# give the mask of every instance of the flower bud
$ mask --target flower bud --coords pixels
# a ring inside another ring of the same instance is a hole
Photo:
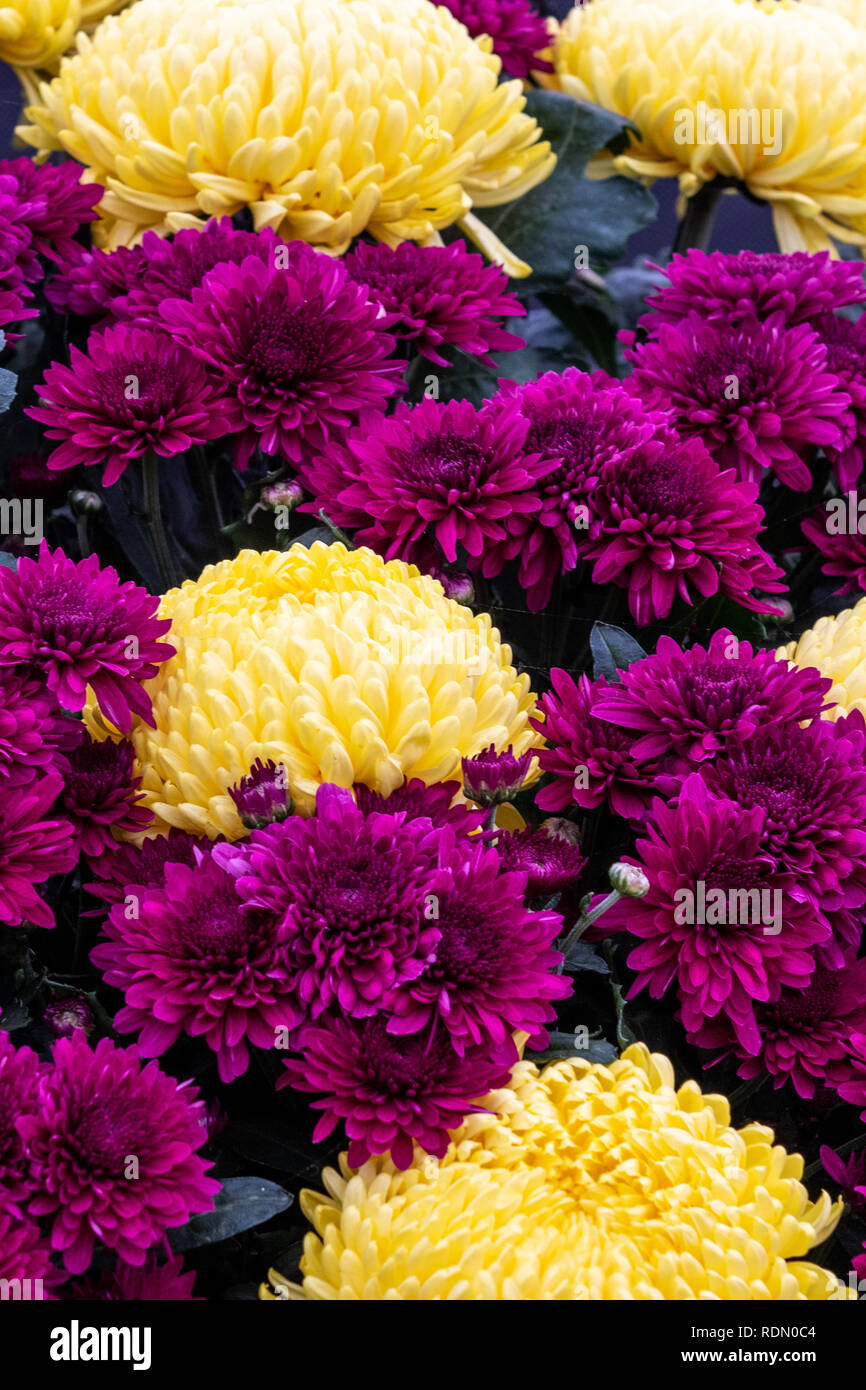
[[[613,889],[625,897],[640,898],[646,895],[650,886],[649,880],[643,870],[638,866],[620,862],[612,864],[608,872],[610,882]]]
[[[46,1006],[43,1017],[44,1025],[53,1036],[58,1039],[71,1037],[77,1029],[83,1029],[86,1037],[91,1034],[95,1025],[93,1012],[86,998],[79,994],[73,994],[51,1002]]]
[[[262,505],[274,510],[280,506],[286,507],[291,510],[300,504],[303,499],[303,490],[296,481],[285,479],[262,488],[260,499]]]

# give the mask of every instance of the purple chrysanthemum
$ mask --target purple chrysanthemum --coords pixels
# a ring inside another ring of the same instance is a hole
[[[356,784],[353,789],[357,805],[366,816],[376,811],[393,815],[402,814],[405,820],[427,818],[437,825],[449,824],[457,833],[467,835],[480,829],[486,822],[486,813],[461,801],[453,802],[461,791],[460,782],[452,781],[428,785],[418,778],[409,780],[386,796],[376,793],[362,784]]]
[[[804,989],[782,988],[772,1000],[755,1006],[755,1017],[760,1036],[760,1052],[740,1045],[729,1020],[721,1016],[697,1028],[690,1040],[705,1048],[723,1048],[722,1057],[733,1053],[740,1061],[737,1074],[746,1080],[770,1074],[777,1089],[789,1081],[800,1096],[810,1100],[820,1085],[835,1089],[853,1077],[848,1042],[852,1031],[866,1027],[866,960],[850,961],[842,969],[817,968]]]
[[[658,768],[651,760],[652,755],[642,756],[635,752],[636,736],[601,720],[593,713],[595,703],[608,687],[603,677],[592,683],[584,673],[576,681],[566,672],[555,667],[551,672],[552,690],[544,694],[538,704],[545,718],[530,721],[552,746],[537,751],[541,771],[554,774],[554,780],[537,792],[536,803],[541,809],[556,812],[575,804],[591,810],[607,801],[615,814],[628,818],[642,817],[649,805]]]
[[[221,385],[186,348],[162,333],[119,324],[89,338],[86,354],[71,346],[69,367],[57,363],[48,368],[37,390],[41,404],[25,412],[46,427],[47,438],[60,442],[47,459],[48,469],[60,470],[81,465],[104,465],[103,486],[115,483],[131,461],[151,451],[162,457],[172,457],[208,440],[221,438],[237,426]]]
[[[838,1094],[843,1100],[856,1105],[866,1105],[866,1031],[856,1031],[850,1034],[848,1041],[849,1058],[854,1074],[851,1080],[846,1081],[838,1087]],[[862,1110],[860,1118],[866,1120],[866,1110]]]
[[[288,774],[284,764],[256,759],[253,763],[249,774],[228,790],[246,829],[260,828],[270,823],[286,819],[292,812],[292,800],[289,792]]]
[[[56,1282],[56,1272],[51,1265],[51,1247],[35,1222],[21,1219],[10,1210],[0,1210],[0,1278],[11,1280],[42,1280],[46,1285]]]
[[[423,247],[407,240],[394,249],[384,244],[360,244],[345,260],[351,277],[368,288],[371,297],[381,305],[387,315],[386,326],[398,339],[409,340],[418,353],[440,367],[450,366],[438,349],[452,345],[492,366],[491,352],[522,349],[524,340],[500,327],[496,318],[524,316],[527,311],[513,295],[506,294],[507,277],[499,267],[487,264],[480,255],[469,251],[464,242],[458,240],[445,247]]]
[[[29,221],[31,216],[37,217],[43,205],[20,198],[16,179],[8,174],[0,174],[0,287],[28,298],[32,292],[28,286],[42,279],[43,269],[34,247]]]
[[[124,903],[127,888],[141,888],[162,887],[165,879],[165,867],[168,862],[184,863],[190,868],[196,863],[195,848],[202,842],[187,832],[172,828],[167,835],[160,835],[144,839],[139,846],[115,844],[90,862],[89,866],[97,881],[83,885],[87,892],[109,904]]]
[[[95,554],[78,562],[68,559],[61,549],[51,552],[43,540],[37,559],[21,558],[16,570],[0,566],[0,667],[23,666],[43,672],[48,688],[66,710],[82,710],[90,684],[102,713],[120,732],[129,733],[133,712],[153,727],[151,700],[140,684],[156,675],[159,663],[176,654],[174,648],[157,640],[170,629],[170,620],[153,617],[160,600],[130,581],[121,584],[113,567],[102,568]]]
[[[128,740],[116,741],[109,739],[99,742],[86,733],[84,742],[68,756],[68,769],[65,774],[65,787],[60,799],[60,807],[72,824],[79,850],[88,856],[96,856],[116,842],[114,831],[136,835],[153,820],[153,812],[139,804],[141,777],[134,777],[134,748]]]
[[[397,991],[387,1031],[407,1035],[429,1030],[436,1020],[446,1029],[459,1056],[478,1044],[501,1049],[512,1032],[526,1031],[535,1050],[547,1045],[548,1037],[544,1024],[555,1016],[549,1001],[571,994],[571,981],[553,973],[563,958],[551,945],[562,929],[562,917],[551,911],[530,912],[524,905],[527,874],[506,872],[495,849],[461,843],[439,857],[444,873],[435,888],[435,923],[440,936],[434,954],[421,975]]]
[[[839,596],[852,593],[863,593],[866,587],[866,492],[861,486],[854,495],[853,518],[848,519],[851,506],[848,497],[831,499],[826,506],[801,522],[801,530],[807,541],[811,542],[823,557],[821,572],[829,577],[840,577],[844,582],[833,592]],[[862,523],[865,531],[859,531]]]
[[[51,810],[63,787],[63,778],[51,770],[36,781],[21,787],[5,789],[0,801],[0,923],[17,927],[24,922],[49,929],[54,926],[54,914],[36,890],[36,885],[43,883],[53,874],[68,871],[77,860],[72,828],[68,821],[56,819]]]
[[[459,1057],[445,1028],[415,1036],[396,1036],[386,1031],[386,1016],[350,1021],[337,1017],[305,1032],[303,1059],[289,1061],[276,1087],[291,1085],[306,1092],[325,1094],[311,1105],[325,1112],[314,1130],[314,1141],[326,1138],[343,1119],[349,1139],[348,1162],[359,1167],[372,1155],[389,1152],[396,1167],[404,1169],[411,1165],[415,1142],[428,1153],[443,1157],[450,1139],[449,1131],[459,1126],[466,1114],[484,1109],[476,1102],[507,1081],[518,1051],[510,1037],[500,1055],[491,1057],[489,1048],[474,1048]]]
[[[483,572],[491,576],[508,560],[519,558],[518,577],[531,612],[546,608],[555,578],[576,568],[590,524],[588,500],[607,464],[613,470],[638,445],[649,440],[662,417],[652,414],[620,384],[602,373],[590,375],[570,366],[563,373],[549,372],[525,384],[502,382],[500,392],[485,408],[494,413],[515,403],[529,422],[525,450],[557,462],[535,487],[541,499],[541,510],[513,518],[509,533],[499,554],[489,548]]]
[[[866,1215],[866,1152],[862,1151],[849,1155],[845,1161],[829,1146],[823,1145],[819,1151],[820,1160],[829,1177],[840,1186],[842,1196],[854,1215],[863,1220]]]
[[[85,1280],[71,1281],[64,1287],[61,1297],[66,1301],[205,1301],[194,1297],[193,1290],[196,1278],[196,1270],[185,1271],[183,1255],[170,1256],[160,1262],[155,1252],[150,1252],[141,1268],[118,1259],[113,1268]]]
[[[205,1141],[204,1107],[190,1083],[179,1084],[152,1063],[143,1066],[136,1048],[121,1049],[105,1038],[92,1050],[80,1030],[53,1046],[53,1063],[41,1078],[39,1114],[18,1119],[17,1125],[29,1154],[36,1190],[29,1200],[30,1213],[52,1218],[51,1243],[71,1273],[82,1273],[89,1267],[96,1239],[135,1266],[144,1264],[147,1251],[169,1228],[185,1224],[193,1214],[209,1210],[220,1185],[205,1175],[211,1165],[195,1153]]]
[[[513,799],[519,792],[529,771],[533,755],[531,751],[519,756],[515,755],[510,743],[507,749],[497,752],[493,743],[479,753],[462,759],[463,787],[467,797],[483,806],[493,806]]]
[[[651,310],[640,321],[642,327],[654,332],[659,324],[677,324],[691,313],[697,313],[705,323],[724,325],[766,319],[773,315],[788,326],[810,322],[828,311],[866,300],[862,261],[833,260],[828,253],[758,253],[748,250],[733,254],[693,250],[674,256],[665,268],[653,266],[667,277],[670,284],[660,287],[647,302]]]
[[[273,915],[285,924],[284,970],[302,1010],[313,1020],[333,1005],[355,1017],[369,1016],[389,1004],[397,987],[421,975],[438,938],[437,923],[425,916],[426,903],[438,879],[437,859],[443,839],[454,833],[424,819],[377,813],[365,817],[348,791],[325,784],[318,789],[314,819],[294,818],[252,832],[248,841],[215,846],[213,858],[237,878],[238,891],[249,908]]]
[[[641,944],[629,954],[628,963],[637,973],[629,998],[647,987],[652,998],[660,998],[676,983],[685,1027],[692,1034],[721,1014],[728,1019],[739,1044],[752,1055],[762,1046],[754,1006],[777,996],[781,987],[804,988],[815,968],[814,948],[830,935],[826,924],[817,920],[810,899],[793,876],[778,874],[773,859],[760,849],[765,813],[761,806],[748,810],[724,798],[712,796],[701,776],[693,773],[682,784],[676,808],[655,800],[645,839],[637,840],[637,862],[649,878],[649,891],[641,898],[622,898],[604,914],[603,930],[623,931],[639,938]]]
[[[528,898],[550,897],[575,883],[586,864],[578,843],[562,835],[551,833],[543,826],[538,830],[526,829],[519,831],[501,832],[497,835],[495,846],[504,872],[524,872],[527,876],[525,891]]]
[[[159,309],[164,327],[208,367],[213,377],[229,394],[229,427],[237,433],[236,464],[244,469],[258,446],[267,455],[284,454],[296,463],[348,429],[363,409],[381,409],[397,388],[403,365],[389,359],[395,339],[381,327],[379,307],[364,288],[351,280],[343,264],[296,241],[281,248],[286,256],[265,262],[258,256],[247,256],[241,263],[221,262],[204,277],[200,288],[191,291],[191,300],[165,299]]]
[[[492,40],[494,53],[500,58],[504,73],[525,80],[532,72],[552,72],[552,64],[538,55],[551,45],[551,37],[548,32],[545,20],[527,0],[443,0],[444,4],[465,27],[473,37],[488,35]]]
[[[816,444],[842,450],[854,437],[854,418],[850,411],[851,399],[828,366],[826,347],[808,324],[785,329],[777,324],[745,321],[737,326],[709,325],[696,313],[675,325],[661,325],[652,340],[625,352],[634,369],[627,386],[652,408],[667,411],[673,428],[684,437],[698,437],[723,469],[733,469],[743,482],[760,484],[764,469],[771,469],[782,483],[796,490],[808,490],[813,478],[805,457]]]
[[[110,985],[124,991],[126,1003],[115,1016],[115,1026],[122,1032],[139,1031],[138,1047],[144,1056],[159,1056],[183,1034],[202,1036],[216,1055],[220,1078],[228,1083],[248,1069],[250,1047],[273,1047],[278,1027],[293,1028],[304,1017],[290,997],[292,988],[283,961],[290,934],[287,923],[277,915],[244,909],[232,876],[219,867],[209,854],[200,852],[194,868],[175,862],[166,862],[164,887],[143,891],[136,915],[129,916],[122,904],[113,907],[103,931],[109,940],[95,948],[90,957]]]
[[[720,592],[751,611],[773,612],[775,608],[752,592],[783,593],[786,587],[778,581],[782,573],[757,542],[764,518],[763,508],[757,503],[758,484],[738,481],[733,470],[721,471],[699,439],[684,439],[660,425],[651,438],[603,469],[599,483],[589,494],[590,521],[587,540],[579,546],[582,556],[593,564],[592,579],[595,584],[613,583],[628,590],[629,608],[639,626],[668,616],[677,597],[692,604],[694,592],[702,599]]]
[[[840,389],[848,395],[850,402],[849,408],[855,424],[854,437],[841,448],[828,444],[824,447],[841,490],[846,491],[854,488],[863,471],[866,454],[866,324],[862,317],[855,323],[848,319],[828,312],[814,326],[826,350],[828,371],[837,378]]]
[[[36,1053],[26,1046],[15,1047],[4,1030],[0,1030],[0,1212],[7,1208],[20,1218],[22,1214],[20,1205],[28,1197],[34,1186],[25,1149],[16,1125],[17,1117],[38,1113],[40,1064]]]
[[[817,720],[805,728],[796,723],[758,728],[742,745],[729,744],[724,754],[700,770],[711,790],[747,808],[762,807],[766,814],[760,845],[781,870],[797,874],[817,913],[826,918],[840,909],[857,910],[866,904],[866,725],[859,710],[838,721]],[[832,969],[841,969],[844,958],[840,943],[834,940],[819,949],[818,960]],[[859,945],[860,927],[856,925],[855,945]]]
[[[310,464],[300,475],[304,484],[318,499],[300,510],[324,509],[341,524],[361,526],[356,539],[391,558],[414,559],[415,549],[429,527],[447,560],[455,562],[459,543],[478,566],[493,544],[505,540],[519,517],[540,510],[536,481],[557,465],[525,449],[528,423],[513,403],[494,412],[476,409],[468,400],[441,402],[426,398],[414,407],[400,404],[393,416],[367,420],[347,445]]]
[[[797,669],[768,650],[756,650],[723,628],[712,635],[707,649],[697,644],[685,651],[667,635],[659,639],[656,653],[632,664],[617,683],[601,690],[592,703],[595,717],[636,735],[635,758],[664,758],[672,753],[696,763],[713,756],[732,742],[750,738],[758,728],[770,724],[786,726],[816,718],[828,706],[823,699],[833,683],[813,668]]]
[[[10,788],[30,782],[49,767],[66,771],[69,765],[66,753],[80,742],[83,732],[81,725],[62,714],[53,698],[39,681],[31,678],[24,671],[0,666],[0,773],[5,787]]]
[[[26,291],[13,291],[0,286],[0,329],[4,329],[11,324],[16,324],[25,319],[38,317],[39,310],[36,306],[25,304]],[[18,336],[11,333],[5,333],[7,342]],[[0,220],[0,237],[3,230],[2,220]]]
[[[70,994],[49,1003],[43,1012],[43,1025],[54,1038],[71,1037],[76,1030],[82,1029],[88,1038],[95,1027],[95,1018],[89,1003],[83,994]]]
[[[120,247],[109,253],[98,249],[85,251],[77,261],[65,267],[47,282],[45,292],[47,300],[56,311],[82,318],[96,319],[96,328],[108,327],[124,315],[117,311],[133,288],[147,277],[148,261],[142,246],[132,248]],[[142,314],[136,325],[143,328],[145,319]]]
[[[79,164],[71,160],[60,163],[36,165],[30,157],[0,160],[0,177],[13,177],[17,186],[17,197],[28,207],[23,219],[30,232],[34,249],[57,264],[76,259],[81,253],[81,248],[73,239],[81,226],[97,219],[96,207],[105,192],[104,188],[95,183],[84,184],[80,181],[82,170]]]

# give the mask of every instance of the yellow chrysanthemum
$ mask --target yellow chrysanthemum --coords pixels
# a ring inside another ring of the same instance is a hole
[[[779,648],[776,653],[800,667],[816,667],[824,676],[832,679],[833,684],[825,699],[836,702],[825,714],[824,718],[837,719],[856,709],[866,717],[866,598],[862,598],[852,609],[845,610],[834,616],[823,617],[797,641]]]
[[[854,1297],[833,1274],[800,1258],[830,1234],[843,1208],[825,1194],[813,1204],[800,1180],[804,1161],[774,1144],[772,1131],[756,1123],[735,1131],[725,1097],[702,1094],[695,1081],[674,1089],[674,1070],[666,1058],[636,1044],[608,1067],[575,1058],[538,1069],[528,1061],[516,1065],[511,1087],[490,1097],[500,1114],[474,1114],[466,1120],[441,1161],[418,1152],[414,1166],[402,1173],[386,1158],[371,1159],[359,1172],[324,1170],[327,1195],[306,1191],[300,1201],[317,1234],[305,1237],[302,1287],[291,1284],[273,1270],[259,1292],[263,1299],[463,1300],[640,1299],[824,1300]]]
[[[602,155],[590,168],[597,177],[617,172],[644,180],[676,176],[685,199],[718,175],[741,181],[753,195],[771,203],[777,239],[782,251],[833,249],[831,238],[866,245],[866,31],[830,4],[805,5],[798,0],[630,0],[594,0],[573,10],[563,23],[555,45],[555,76],[546,81],[573,96],[600,104],[632,120],[639,133],[620,156]],[[853,12],[853,0],[837,9]]]
[[[66,50],[70,48],[78,29],[91,25],[126,4],[130,0],[0,0],[0,59],[19,69],[37,68],[47,70],[52,69]]]
[[[266,226],[339,255],[365,229],[386,243],[438,241],[438,230],[456,222],[483,250],[517,276],[530,268],[510,255],[470,210],[511,201],[545,179],[556,162],[535,121],[527,115],[520,81],[497,83],[500,67],[487,38],[475,42],[448,10],[420,0],[141,0],[129,10],[102,23],[91,38],[79,37],[77,54],[64,60],[57,79],[40,87],[40,103],[27,111],[34,125],[21,127],[18,134],[41,150],[64,149],[87,166],[87,178],[107,186],[95,239],[106,247],[136,243],[148,226],[164,233],[249,206],[257,229]]]
[[[461,776],[461,757],[474,755],[490,744],[523,752],[544,742],[527,724],[535,704],[527,675],[518,675],[492,621],[445,597],[440,583],[401,561],[387,562],[370,550],[317,543],[280,552],[243,551],[234,559],[206,567],[197,582],[188,581],[163,597],[158,614],[173,621],[167,638],[178,650],[146,687],[153,699],[154,729],[137,720],[132,733],[146,804],[154,810],[159,832],[172,827],[235,839],[245,833],[228,791],[259,758],[285,764],[292,796],[300,812],[312,811],[317,786],[326,781],[347,787],[358,781],[386,795],[412,776],[430,783]],[[97,737],[112,732],[92,705],[86,718]]]

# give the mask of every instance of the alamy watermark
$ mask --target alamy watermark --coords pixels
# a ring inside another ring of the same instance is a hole
[[[765,155],[778,155],[782,148],[782,109],[737,108],[733,109],[712,108],[700,99],[694,108],[678,108],[674,113],[673,139],[677,145],[702,146],[718,145],[760,147]]]
[[[674,919],[678,925],[744,925],[761,926],[764,935],[773,936],[780,934],[783,918],[781,889],[764,887],[743,887],[737,888],[707,887],[705,880],[698,880],[693,888],[683,887],[674,891],[675,908]]]
[[[0,499],[0,535],[8,537],[21,537],[25,545],[39,545],[43,538],[43,500],[39,498]]]

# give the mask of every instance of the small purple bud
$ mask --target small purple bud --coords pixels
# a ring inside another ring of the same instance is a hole
[[[95,1025],[93,1012],[86,998],[82,995],[70,995],[47,1004],[44,1012],[43,1021],[47,1029],[57,1039],[70,1038],[77,1029],[83,1029],[86,1037],[91,1034]]]

